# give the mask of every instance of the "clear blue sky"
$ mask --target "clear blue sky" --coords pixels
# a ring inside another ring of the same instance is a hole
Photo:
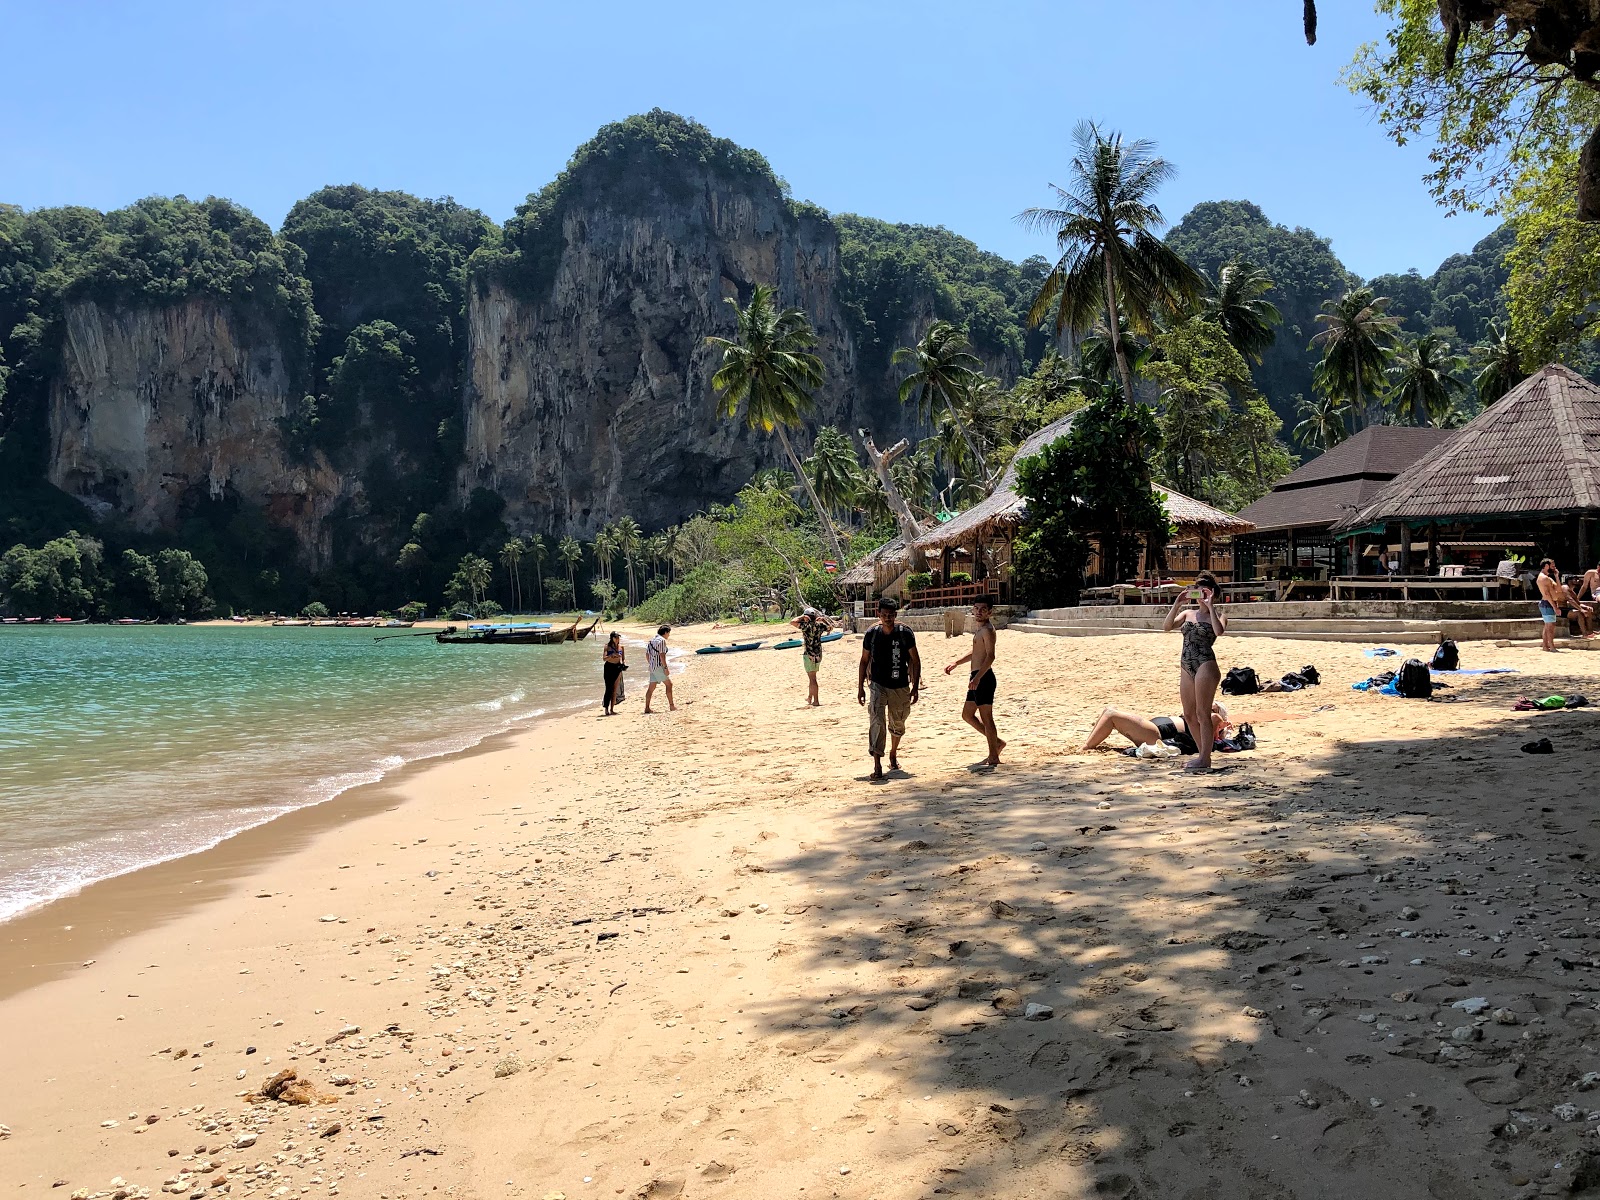
[[[1048,201],[1047,182],[1062,176],[1072,124],[1083,116],[1155,142],[1180,171],[1160,203],[1171,221],[1202,199],[1251,198],[1275,220],[1327,235],[1347,266],[1365,275],[1417,267],[1425,273],[1493,228],[1485,218],[1444,216],[1420,184],[1426,147],[1396,148],[1337,78],[1358,44],[1382,33],[1368,0],[1324,2],[1319,45],[1305,46],[1294,0],[816,0],[803,4],[388,0],[383,3],[0,0],[7,59],[0,90],[0,201],[36,206],[75,203],[110,209],[149,194],[227,195],[277,226],[293,202],[321,185],[351,182],[461,200],[499,219],[558,172],[574,148],[607,121],[658,106],[700,119],[715,132],[762,151],[801,199],[891,220],[941,224],[1013,259],[1051,248],[1012,220],[1023,207]]]

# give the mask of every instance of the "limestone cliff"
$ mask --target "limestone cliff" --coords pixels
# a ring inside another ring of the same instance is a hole
[[[320,456],[302,464],[290,460],[279,426],[297,395],[276,331],[242,305],[202,296],[171,304],[102,305],[89,300],[70,303],[65,311],[62,357],[49,394],[50,455],[47,478],[101,516],[126,520],[141,531],[172,530],[195,499],[234,497],[265,510],[270,522],[293,531],[310,565],[326,560],[328,545],[325,519],[340,496],[342,482]]]
[[[831,222],[791,211],[775,184],[731,183],[700,171],[684,186],[624,213],[609,206],[604,190],[591,188],[561,216],[559,257],[547,291],[521,296],[500,282],[481,281],[470,296],[463,493],[484,486],[504,496],[510,525],[584,537],[625,512],[649,529],[681,520],[713,501],[727,499],[760,467],[782,461],[773,439],[721,418],[710,382],[721,358],[704,339],[731,332],[734,317],[724,297],[745,303],[756,283],[776,284],[782,303],[802,307],[817,330],[827,381],[817,396],[813,425],[831,422],[849,430],[858,417],[852,343],[838,301],[838,241]]]

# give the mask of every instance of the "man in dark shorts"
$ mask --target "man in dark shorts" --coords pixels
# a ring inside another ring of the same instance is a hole
[[[996,688],[996,680],[993,669],[996,653],[996,632],[992,624],[992,610],[988,600],[978,600],[973,607],[974,629],[972,651],[946,666],[945,673],[949,674],[959,665],[970,662],[969,686],[962,712],[963,720],[985,736],[990,752],[983,765],[997,767],[1006,742],[999,738],[992,711]]]
[[[913,631],[897,623],[898,604],[891,597],[880,598],[878,609],[879,623],[866,633],[858,669],[858,703],[869,706],[869,752],[875,763],[870,779],[881,780],[886,777],[882,767],[886,730],[889,737],[890,770],[899,770],[897,753],[910,707],[917,702],[920,689],[921,666]],[[867,696],[870,675],[870,704]]]

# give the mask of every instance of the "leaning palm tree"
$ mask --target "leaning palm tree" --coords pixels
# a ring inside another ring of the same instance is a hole
[[[1303,418],[1294,428],[1294,436],[1302,445],[1325,451],[1342,441],[1347,435],[1343,404],[1335,397],[1324,397],[1317,399],[1308,399],[1301,397],[1297,409]]]
[[[557,548],[557,556],[566,566],[568,583],[574,602],[576,602],[575,569],[583,558],[583,544],[571,535],[562,538]]]
[[[1122,342],[1122,319],[1137,333],[1148,333],[1157,316],[1190,305],[1203,293],[1204,278],[1155,234],[1165,221],[1153,200],[1154,194],[1175,173],[1171,164],[1154,154],[1154,143],[1142,140],[1124,143],[1119,133],[1105,134],[1091,122],[1080,122],[1073,132],[1077,152],[1072,161],[1070,187],[1053,186],[1060,207],[1028,209],[1018,217],[1026,226],[1054,234],[1060,257],[1044,280],[1029,312],[1030,325],[1042,324],[1053,312],[1057,337],[1069,330],[1082,334],[1104,320],[1127,404],[1134,403],[1132,371]]]
[[[520,539],[513,539],[506,542],[501,549],[499,557],[502,564],[506,568],[511,586],[512,611],[520,611],[520,562],[524,552],[524,547]]]
[[[861,469],[848,436],[832,426],[824,426],[817,432],[812,454],[805,462],[816,496],[833,511],[848,511],[861,486]]]
[[[1448,342],[1433,333],[1427,333],[1402,346],[1395,352],[1392,371],[1391,410],[1397,417],[1417,425],[1430,424],[1437,428],[1447,428],[1456,409],[1456,398],[1465,393],[1465,384],[1457,374],[1463,366],[1463,358],[1452,353]]]
[[[898,397],[902,406],[915,398],[919,417],[926,423],[946,414],[967,448],[981,476],[987,478],[987,468],[982,454],[960,416],[968,394],[981,375],[983,363],[972,351],[966,333],[951,322],[939,320],[934,322],[916,346],[896,349],[891,360],[895,366],[906,365],[911,369],[899,386]]]
[[[798,308],[776,308],[774,287],[757,284],[748,306],[741,310],[733,298],[726,299],[736,312],[735,338],[708,337],[708,343],[723,350],[723,363],[712,378],[713,389],[722,395],[722,414],[731,420],[743,406],[747,427],[776,435],[794,473],[809,498],[835,559],[843,562],[843,552],[831,518],[819,500],[789,440],[787,429],[799,426],[805,413],[812,407],[811,390],[823,382],[823,363],[810,349],[817,339],[808,319]]]
[[[1508,330],[1492,321],[1487,339],[1475,349],[1475,355],[1482,365],[1473,379],[1480,404],[1486,407],[1498,400],[1527,377],[1527,372],[1523,370],[1518,349],[1510,339]]]
[[[1236,259],[1222,266],[1205,304],[1206,310],[1221,327],[1232,345],[1249,360],[1259,364],[1265,351],[1275,341],[1275,327],[1283,320],[1278,308],[1263,297],[1274,287],[1274,281],[1266,272],[1244,259]]]
[[[1316,319],[1323,327],[1312,339],[1313,345],[1321,348],[1323,356],[1315,371],[1316,382],[1324,394],[1348,400],[1357,421],[1364,427],[1381,419],[1381,396],[1386,368],[1399,334],[1401,319],[1387,314],[1388,297],[1376,297],[1370,288],[1363,287],[1350,290],[1338,298],[1325,302]]]

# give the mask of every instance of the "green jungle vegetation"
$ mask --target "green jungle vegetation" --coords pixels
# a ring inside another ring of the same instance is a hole
[[[763,156],[660,109],[607,126],[501,227],[463,205],[350,186],[326,188],[297,204],[277,233],[231,201],[152,198],[118,211],[0,207],[0,546],[0,607],[38,612],[184,616],[207,607],[294,610],[313,604],[337,608],[634,606],[647,619],[674,620],[832,596],[832,574],[896,533],[959,510],[985,495],[1030,432],[1077,411],[1073,433],[1021,473],[1040,518],[1017,569],[1042,600],[1073,591],[1086,539],[1159,538],[1164,518],[1128,502],[1155,480],[1228,509],[1248,503],[1298,460],[1375,421],[1457,426],[1549,358],[1600,370],[1592,329],[1600,280],[1600,225],[1580,218],[1583,142],[1600,118],[1600,102],[1566,66],[1530,59],[1525,35],[1502,20],[1456,45],[1431,0],[1376,0],[1392,32],[1357,54],[1346,78],[1398,141],[1426,132],[1441,143],[1427,180],[1444,207],[1497,212],[1505,224],[1435,270],[1358,279],[1314,231],[1283,226],[1244,199],[1201,203],[1169,229],[1156,204],[1171,167],[1148,144],[1082,125],[1066,189],[1022,217],[1054,238],[1060,257],[1013,264],[946,230],[888,223],[795,201]],[[710,177],[783,204],[789,220],[838,236],[841,300],[858,352],[858,387],[915,407],[924,435],[888,462],[867,463],[852,430],[807,430],[811,395],[822,380],[810,318],[773,297],[741,309],[714,385],[725,416],[774,437],[790,469],[763,472],[735,497],[670,530],[648,531],[622,516],[589,542],[506,526],[503,499],[484,489],[455,501],[467,288],[496,281],[526,298],[549,292],[573,213],[663,214]],[[46,405],[69,302],[168,303],[199,294],[218,298],[277,336],[303,398],[283,424],[286,446],[361,476],[366,503],[334,517],[332,566],[312,576],[297,562],[288,536],[231,496],[192,502],[175,534],[146,538],[88,513],[45,483]]]

